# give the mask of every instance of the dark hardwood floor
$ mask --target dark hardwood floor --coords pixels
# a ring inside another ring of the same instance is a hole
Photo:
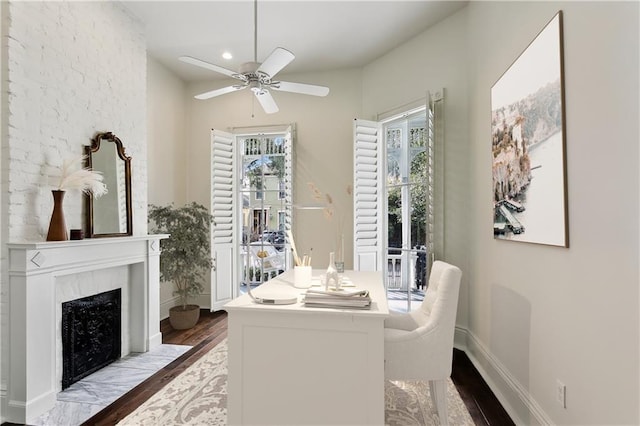
[[[165,385],[195,362],[205,353],[222,341],[227,335],[227,315],[224,311],[213,313],[202,309],[200,319],[197,325],[192,329],[180,331],[173,330],[166,319],[160,324],[163,337],[163,343],[190,345],[194,347],[183,355],[85,422],[84,425],[113,425],[125,417]],[[455,349],[454,355],[452,380],[466,405],[476,425],[510,425],[514,424],[477,371],[464,352]]]
[[[115,425],[168,383],[194,363],[202,356],[227,337],[227,314],[223,311],[213,313],[206,310],[201,310],[200,318],[195,327],[187,330],[174,330],[166,319],[161,322],[161,330],[163,337],[163,343],[189,345],[193,346],[189,351],[125,394],[113,403],[86,421],[83,425]]]
[[[452,372],[451,378],[476,425],[485,425],[508,426],[515,424],[501,405],[487,384],[472,363],[464,351],[454,349]]]

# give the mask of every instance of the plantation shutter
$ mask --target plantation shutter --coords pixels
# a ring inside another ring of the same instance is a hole
[[[427,125],[429,129],[427,144],[427,154],[429,164],[427,172],[427,233],[426,237],[427,247],[427,267],[426,272],[428,277],[431,271],[431,267],[436,259],[441,259],[444,252],[444,89],[435,93],[430,93],[427,99]]]
[[[285,235],[291,235],[288,233],[292,232],[292,217],[293,195],[293,148],[294,128],[292,124],[286,128],[285,134],[288,142],[285,145],[285,157],[284,161],[285,167],[284,179],[285,197],[284,201],[285,209],[285,216],[284,229]],[[285,260],[287,269],[292,268],[292,259],[290,255],[290,246],[291,242],[286,237],[285,253],[287,253]]]
[[[381,125],[377,122],[355,119],[354,124],[354,245],[354,270],[369,271],[382,271],[384,263],[384,242],[382,208],[383,195],[382,176],[383,167],[382,152],[380,145],[381,131]]]
[[[212,166],[211,175],[211,186],[212,190],[211,205],[211,211],[215,221],[212,226],[211,239],[212,255],[214,263],[211,273],[211,309],[214,311],[222,309],[223,305],[236,297],[235,243],[236,213],[236,194],[234,182],[236,163],[234,138],[232,134],[213,129],[211,139]]]
[[[427,189],[426,194],[427,198],[426,203],[426,230],[425,241],[427,260],[425,267],[425,276],[427,280],[430,275],[431,267],[435,260],[436,252],[436,231],[435,222],[436,216],[443,217],[439,214],[436,214],[435,207],[436,192],[435,181],[436,162],[435,155],[435,127],[433,105],[430,94],[427,99],[426,119],[427,131],[426,150],[427,148],[427,166],[426,181]],[[442,179],[437,180],[442,182]]]

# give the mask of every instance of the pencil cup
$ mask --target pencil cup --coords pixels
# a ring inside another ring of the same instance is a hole
[[[294,287],[299,288],[307,288],[311,287],[312,277],[312,266],[294,266]]]

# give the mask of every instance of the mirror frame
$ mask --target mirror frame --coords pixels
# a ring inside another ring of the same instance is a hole
[[[115,143],[118,156],[124,162],[126,197],[126,214],[127,228],[126,232],[120,233],[110,233],[100,234],[94,233],[94,198],[92,194],[85,194],[85,206],[86,238],[119,237],[133,235],[131,180],[131,158],[125,154],[125,149],[120,139],[111,132],[102,132],[95,135],[91,142],[91,146],[84,146],[86,158],[85,163],[86,167],[92,170],[92,154],[99,150],[102,141],[111,142]]]

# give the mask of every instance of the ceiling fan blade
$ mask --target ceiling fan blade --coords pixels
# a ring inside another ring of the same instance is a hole
[[[229,86],[222,88],[206,92],[195,96],[196,99],[203,100],[208,99],[228,93],[246,88],[246,86],[233,85],[235,86]]]
[[[329,87],[322,86],[299,83],[281,81],[272,83],[270,87],[275,90],[291,92],[304,94],[316,96],[324,96],[328,95],[329,91]]]
[[[269,114],[274,113],[280,111],[272,96],[267,90],[262,89],[254,92],[256,97],[266,113]]]
[[[203,68],[217,72],[238,79],[242,79],[240,75],[234,71],[229,70],[225,68],[197,59],[189,56],[182,56],[178,59],[183,62]]]
[[[278,46],[265,60],[256,71],[258,73],[260,72],[265,74],[272,78],[276,74],[281,70],[295,58],[294,54],[287,50]]]

